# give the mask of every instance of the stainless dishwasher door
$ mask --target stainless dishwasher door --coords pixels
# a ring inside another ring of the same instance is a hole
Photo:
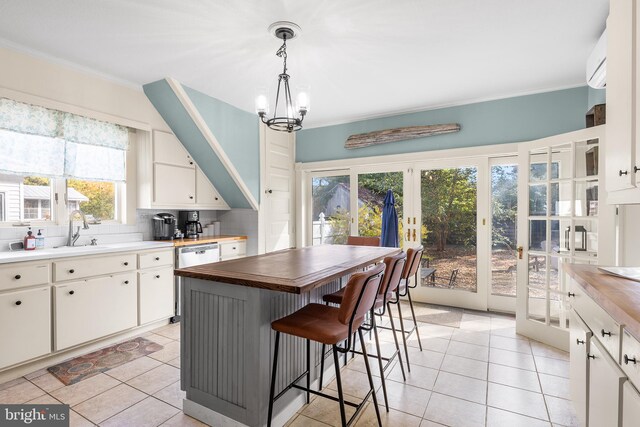
[[[215,242],[214,244],[199,244],[181,247],[176,248],[176,268],[184,268],[217,262],[220,260],[220,246]],[[182,309],[182,278],[175,275],[175,315],[171,320],[172,323],[179,322]]]

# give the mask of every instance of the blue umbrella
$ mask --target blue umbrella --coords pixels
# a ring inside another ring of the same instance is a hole
[[[398,247],[398,218],[395,206],[395,202],[393,192],[389,189],[385,197],[382,215],[381,246],[388,247]]]

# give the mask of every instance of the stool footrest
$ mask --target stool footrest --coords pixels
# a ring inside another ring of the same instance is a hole
[[[286,387],[279,393],[274,397],[274,402],[277,400],[289,390],[292,388],[297,388],[301,387],[296,384],[296,383],[302,379],[307,375],[307,371],[304,371],[302,374]]]
[[[410,328],[411,329],[406,329],[404,332],[404,334],[408,336],[412,334],[415,330],[416,329],[415,325]],[[388,330],[394,330],[393,328],[386,326],[377,325],[378,328]],[[395,331],[397,332],[401,332],[401,330],[396,328]]]

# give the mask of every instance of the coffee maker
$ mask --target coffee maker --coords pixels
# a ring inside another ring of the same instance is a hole
[[[178,222],[179,228],[183,230],[185,239],[198,239],[198,235],[203,232],[201,223],[199,221],[199,211],[179,211]]]
[[[171,240],[173,239],[176,226],[176,219],[174,215],[169,213],[157,213],[152,217],[153,223],[153,230],[154,240]]]

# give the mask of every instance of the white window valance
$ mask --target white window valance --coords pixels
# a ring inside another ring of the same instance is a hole
[[[71,178],[101,181],[125,181],[126,175],[125,163],[129,137],[129,129],[123,126],[65,112],[49,109],[0,97],[0,172],[13,174]]]

